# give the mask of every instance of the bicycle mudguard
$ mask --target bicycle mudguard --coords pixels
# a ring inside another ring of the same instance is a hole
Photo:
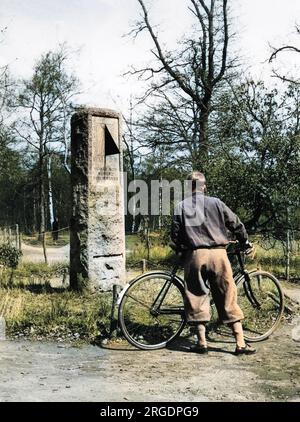
[[[159,270],[155,270],[153,271],[149,271],[142,274],[133,279],[129,284],[131,284],[136,281],[141,279],[147,276],[154,275],[154,276],[157,275],[157,276],[162,275],[167,275],[171,277],[175,280],[179,282],[180,284],[184,285],[184,280],[177,275],[172,274],[172,272],[170,271]]]
[[[116,301],[116,305],[119,306],[124,295],[126,291],[130,285],[130,283],[127,283],[119,293]]]

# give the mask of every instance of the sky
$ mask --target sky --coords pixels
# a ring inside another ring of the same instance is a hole
[[[92,106],[107,107],[123,111],[128,108],[130,96],[135,94],[142,88],[135,78],[124,77],[123,74],[132,66],[139,67],[151,59],[151,42],[146,32],[135,40],[125,35],[129,33],[134,23],[140,17],[140,7],[137,0],[0,0],[0,29],[7,28],[2,34],[0,48],[0,66],[9,64],[12,74],[20,78],[29,78],[34,64],[41,54],[65,42],[73,52],[68,66],[81,81],[81,91],[80,102]],[[272,66],[267,63],[271,50],[270,45],[279,47],[288,43],[300,46],[300,35],[296,34],[295,24],[300,22],[300,0],[229,0],[232,18],[232,28],[237,35],[234,47],[241,55],[246,71],[249,76],[275,82],[270,76],[272,72]],[[170,48],[174,48],[181,35],[189,30],[192,22],[191,14],[187,8],[190,0],[145,0],[150,7],[150,18],[154,25],[159,25],[160,40]],[[300,56],[295,53],[283,53],[275,65],[285,74],[300,74]]]

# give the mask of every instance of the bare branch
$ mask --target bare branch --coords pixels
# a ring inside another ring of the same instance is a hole
[[[276,58],[277,54],[283,51],[291,51],[295,52],[300,53],[300,49],[293,46],[283,46],[283,47],[276,49],[272,54],[269,59],[269,63],[270,63]]]
[[[289,78],[283,75],[280,75],[277,71],[273,70],[273,75],[271,75],[271,77],[275,77],[282,80],[283,82],[287,82],[292,84],[296,84],[296,85],[300,84],[300,80],[297,80]]]
[[[210,15],[210,11],[205,3],[205,1],[203,0],[199,0],[201,5],[205,11],[208,17]]]
[[[147,10],[143,0],[138,0],[142,8],[144,16],[144,20],[149,33],[155,45],[157,51],[158,57],[162,63],[165,69],[173,79],[177,82],[181,89],[197,101],[195,94],[191,88],[186,84],[185,84],[181,74],[173,69],[170,65],[163,52],[157,37],[154,33],[153,29],[150,23]]]
[[[223,0],[223,14],[224,34],[224,41],[222,55],[222,62],[221,69],[218,76],[214,79],[213,84],[214,85],[218,83],[223,77],[225,73],[226,69],[227,61],[227,54],[229,39],[228,27],[227,8],[227,0]]]

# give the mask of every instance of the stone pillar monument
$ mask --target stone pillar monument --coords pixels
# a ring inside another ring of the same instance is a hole
[[[102,290],[110,290],[114,284],[123,284],[125,280],[125,238],[124,213],[121,138],[121,116],[113,110],[89,108],[76,113],[71,118],[71,172],[72,194],[72,215],[70,225],[70,283],[73,288],[79,288],[88,282],[92,286]]]

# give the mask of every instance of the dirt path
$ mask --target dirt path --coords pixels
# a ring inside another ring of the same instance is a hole
[[[44,262],[43,250],[41,246],[34,246],[23,243],[22,246],[22,250],[23,254],[22,259],[23,262],[32,262],[36,263],[40,262]],[[70,245],[68,244],[62,247],[47,247],[47,253],[48,261],[50,264],[52,263],[68,261],[69,259],[69,255]]]
[[[234,347],[231,339],[209,343],[213,350],[206,356],[187,353],[187,342],[183,339],[171,350],[165,350],[146,352],[131,349],[126,344],[122,344],[123,350],[103,349],[93,346],[84,346],[80,348],[60,344],[32,342],[0,342],[0,401],[170,401],[300,401],[300,343],[292,340],[292,325],[285,325],[276,332],[271,339],[258,345],[258,353],[250,357],[237,357],[232,354]]]
[[[125,342],[121,351],[119,343],[104,349],[92,346],[77,348],[67,345],[37,342],[0,342],[0,401],[143,401],[300,401],[300,334],[295,337],[295,325],[300,324],[300,319],[295,317],[294,325],[284,325],[267,341],[257,345],[258,353],[250,357],[237,357],[233,355],[234,345],[231,340],[219,338],[210,343],[212,349],[207,357],[187,353],[187,347],[191,344],[182,339],[172,350],[163,350],[152,352],[144,352],[130,349]],[[23,250],[23,261],[43,262],[43,249],[25,244]],[[49,262],[68,261],[69,245],[59,248],[48,248]],[[289,297],[300,304],[300,289],[287,283],[284,288]]]

